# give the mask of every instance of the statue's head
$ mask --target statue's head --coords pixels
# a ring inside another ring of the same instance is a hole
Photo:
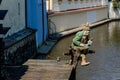
[[[86,23],[83,28],[83,35],[87,36],[88,34],[89,36],[90,30],[89,23]]]

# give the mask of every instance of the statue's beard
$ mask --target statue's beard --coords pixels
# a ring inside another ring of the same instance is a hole
[[[85,36],[89,35],[89,31],[85,31],[84,30],[83,35],[87,35]]]

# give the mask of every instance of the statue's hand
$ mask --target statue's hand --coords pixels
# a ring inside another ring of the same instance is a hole
[[[88,43],[87,41],[88,46],[91,46],[93,42],[92,40],[88,40]]]

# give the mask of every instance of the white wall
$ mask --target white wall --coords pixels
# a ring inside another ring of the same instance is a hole
[[[5,20],[0,20],[0,23],[3,23],[3,27],[10,27],[11,28],[8,32],[6,36],[9,35],[13,34],[13,33],[17,32],[22,29],[25,28],[25,0],[2,0],[2,2],[0,6],[0,10],[8,10],[8,11],[4,19]]]
[[[114,18],[112,19],[116,18],[120,18],[120,8],[114,9],[112,3],[110,1],[109,6],[109,18]]]
[[[51,34],[55,32],[60,32],[70,29],[78,27],[81,25],[85,24],[87,22],[91,23],[102,20],[108,18],[108,11],[107,13],[108,9],[106,6],[105,8],[101,8],[97,9],[84,11],[78,12],[69,13],[61,14],[51,15],[49,16],[50,22],[49,20],[50,25],[49,26],[50,32]]]
[[[79,1],[81,0],[76,1],[74,0],[70,1],[66,0],[61,0],[63,1],[59,3],[58,0],[46,0],[47,6],[47,10],[49,10],[53,12],[58,11],[63,11],[73,9],[84,8],[98,6],[100,6],[103,5],[101,6],[108,5],[108,0],[87,0]]]
[[[91,23],[95,22],[97,17],[96,16],[96,10],[94,10],[86,12],[87,20],[87,22]]]
[[[105,19],[109,18],[108,17],[108,6],[107,8],[99,9],[97,10],[96,17],[97,15],[96,20],[99,21]]]

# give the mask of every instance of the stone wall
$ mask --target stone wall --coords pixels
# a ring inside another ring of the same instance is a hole
[[[16,65],[20,65],[22,64],[30,58],[36,53],[36,44],[35,31],[30,29],[24,29],[4,39],[5,44],[4,49],[2,56],[2,59],[1,60],[3,65],[12,65],[12,66]]]

